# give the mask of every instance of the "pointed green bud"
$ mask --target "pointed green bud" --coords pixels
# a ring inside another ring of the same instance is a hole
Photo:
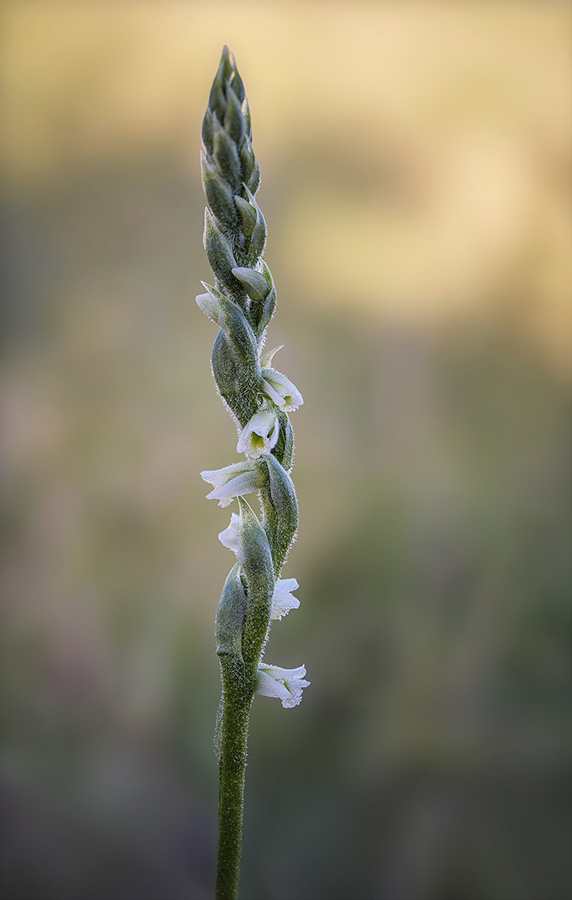
[[[241,216],[242,226],[242,230],[246,237],[250,238],[257,221],[257,210],[253,207],[251,203],[244,199],[239,195],[235,195],[234,199]]]
[[[229,340],[224,333],[220,333],[214,344],[211,360],[213,373],[219,392],[235,418],[243,429],[258,409],[258,382],[259,376],[255,376],[255,368],[258,364],[257,358],[250,357],[249,365],[243,365],[240,361]]]
[[[296,533],[298,525],[298,507],[296,495],[292,479],[274,455],[270,454],[258,458],[257,465],[267,467],[269,479],[269,491],[265,498],[270,500],[270,505],[265,504],[266,519],[265,524],[266,529],[272,549],[276,573],[278,574],[285,560]]]
[[[261,303],[253,304],[250,311],[250,319],[256,335],[261,338],[274,313],[277,300],[276,293],[273,283],[272,287],[266,298]],[[261,265],[268,273],[271,276],[263,259]]]
[[[237,146],[244,136],[246,126],[240,102],[235,93],[231,90],[227,92],[227,108],[224,120],[224,129]]]
[[[247,134],[251,142],[252,140],[251,113],[248,101],[245,97],[244,104],[244,114],[247,130]]]
[[[207,283],[202,282],[208,293],[197,296],[197,303],[210,318],[218,324],[225,336],[229,350],[235,360],[252,380],[260,376],[260,370],[256,338],[243,310],[223,293]]]
[[[249,189],[254,194],[258,188],[260,180],[260,174],[258,164],[249,138],[245,138],[239,149],[239,154],[243,177],[243,181]]]
[[[272,287],[272,280],[267,269],[264,273],[251,268],[245,267],[233,267],[232,273],[241,283],[245,288],[252,300],[261,301],[265,299]]]
[[[247,580],[248,590],[247,611],[243,631],[243,657],[248,668],[253,676],[258,666],[269,630],[275,581],[272,555],[266,533],[250,506],[243,498],[239,496],[241,538],[244,556],[242,567]]]
[[[234,70],[233,77],[231,81],[230,85],[236,96],[240,104],[242,104],[245,98],[245,91],[243,82],[237,68],[233,56],[233,62]]]
[[[234,192],[238,191],[242,182],[241,165],[235,142],[232,139],[221,126],[217,124],[214,129],[214,144],[213,155],[220,173],[230,184]]]
[[[255,264],[264,251],[266,243],[267,233],[266,223],[263,215],[258,206],[256,206],[257,210],[257,219],[251,234],[248,250],[248,259],[251,264]]]
[[[214,144],[213,115],[210,109],[207,109],[202,124],[202,139],[207,152],[212,155]]]
[[[270,599],[274,589],[274,572],[271,553],[266,534],[252,509],[244,497],[240,496],[238,500],[240,511],[241,542],[243,555],[242,567],[248,583],[249,600],[251,600],[251,593],[269,594]]]
[[[217,226],[216,221],[210,210],[205,208],[204,246],[211,266],[216,276],[231,290],[235,291],[236,283],[231,270],[236,267],[236,262],[229,242]]]
[[[202,152],[201,157],[202,177],[203,185],[209,207],[216,218],[227,228],[232,231],[237,227],[237,215],[233,192],[227,181],[222,177],[211,163],[206,155]]]
[[[219,65],[219,72],[224,83],[232,77],[236,67],[234,57],[229,48],[226,44],[223,47],[221,54],[221,59]]]
[[[228,575],[224,585],[215,620],[215,638],[217,646],[216,653],[220,656],[233,656],[242,660],[242,634],[246,612],[246,597],[239,573],[240,564],[236,563]]]
[[[221,63],[213,81],[209,97],[208,108],[213,112],[213,121],[217,117],[219,122],[223,122],[226,109],[226,101],[224,93],[224,76],[222,70],[223,62],[221,58]]]

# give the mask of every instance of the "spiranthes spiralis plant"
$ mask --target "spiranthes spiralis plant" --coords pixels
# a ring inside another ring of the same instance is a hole
[[[238,558],[227,577],[216,614],[215,636],[222,677],[222,697],[217,718],[215,745],[219,767],[219,839],[216,900],[238,898],[242,841],[245,772],[250,711],[254,693],[280,698],[284,707],[297,706],[307,684],[304,666],[288,670],[262,661],[271,623],[300,605],[293,593],[299,586],[294,578],[279,578],[298,526],[298,505],[291,475],[294,440],[288,414],[303,403],[302,396],[289,379],[271,366],[275,351],[264,353],[265,336],[276,305],[276,292],[271,274],[263,258],[266,241],[266,223],[254,196],[260,183],[259,168],[253,151],[250,113],[242,81],[230,51],[225,46],[211,90],[203,125],[202,179],[206,198],[204,244],[215,282],[196,298],[199,306],[220,329],[212,353],[212,369],[218,390],[237,425],[239,462],[200,474],[214,489],[207,495],[224,507],[237,498],[238,513],[232,513],[230,524],[218,537]],[[259,517],[244,497],[257,492],[261,511]]]

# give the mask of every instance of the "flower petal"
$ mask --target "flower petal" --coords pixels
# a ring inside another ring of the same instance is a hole
[[[292,382],[284,375],[269,367],[262,368],[262,390],[282,409],[287,412],[292,411],[296,409],[303,404],[303,397]]]
[[[236,513],[232,513],[230,523],[228,527],[218,535],[220,542],[234,553],[239,559],[239,534],[240,518]]]
[[[263,453],[269,453],[276,444],[279,436],[279,427],[276,413],[270,409],[263,409],[256,413],[250,420],[241,433],[237,445],[237,451],[242,452],[252,458],[257,458]]]
[[[200,473],[202,478],[207,482],[211,483],[213,487],[217,487],[226,483],[237,475],[245,472],[250,471],[254,468],[253,464],[246,460],[242,460],[237,463],[215,470],[206,470]]]
[[[217,487],[207,495],[207,499],[215,499],[219,501],[219,506],[224,507],[228,506],[236,496],[244,496],[249,493],[259,490],[264,484],[259,472],[255,471],[242,473],[233,478],[225,484]]]
[[[280,697],[283,707],[288,708],[296,706],[301,702],[303,689],[311,684],[303,678],[306,674],[305,666],[301,666],[294,669],[283,668],[264,664],[260,664],[256,678],[255,692],[265,696]]]
[[[292,609],[300,607],[300,601],[293,596],[292,592],[298,589],[299,585],[296,579],[279,579],[276,584],[272,600],[271,615],[271,620],[280,620]]]
[[[253,462],[247,460],[220,469],[201,472],[201,477],[215,488],[207,495],[207,499],[217,499],[221,507],[229,506],[232,499],[260,489],[265,481],[262,473]]]
[[[259,669],[256,676],[256,683],[255,692],[263,696],[276,697],[286,702],[290,697],[290,692],[285,686],[263,670]]]

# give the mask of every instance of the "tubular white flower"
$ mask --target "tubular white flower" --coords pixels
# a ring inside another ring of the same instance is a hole
[[[303,689],[311,683],[305,680],[306,670],[304,665],[294,669],[282,668],[261,663],[257,672],[255,686],[255,692],[264,696],[279,698],[282,702],[283,707],[288,708],[296,706],[301,702]]]
[[[260,489],[264,483],[264,477],[254,462],[247,460],[216,470],[201,471],[201,477],[207,482],[213,485],[214,490],[207,495],[207,499],[217,499],[221,507],[228,506],[235,497],[244,495]]]
[[[262,389],[276,404],[280,408],[287,412],[295,410],[304,403],[303,397],[292,382],[284,375],[269,367],[262,368]]]
[[[251,458],[256,458],[265,453],[269,453],[276,444],[279,436],[279,427],[276,413],[270,409],[263,409],[256,413],[250,420],[240,434],[236,451],[244,453]]]
[[[297,609],[300,605],[300,601],[293,596],[292,592],[298,589],[299,585],[296,579],[291,578],[289,579],[279,579],[276,584],[272,600],[271,615],[271,620],[280,620],[292,609]]]

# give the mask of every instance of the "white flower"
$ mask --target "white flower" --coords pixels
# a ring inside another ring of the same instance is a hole
[[[269,409],[263,409],[256,413],[250,420],[240,434],[236,451],[244,453],[249,457],[256,458],[263,453],[269,453],[276,444],[279,434],[279,427],[275,411]]]
[[[279,407],[287,412],[292,411],[296,409],[304,403],[303,398],[301,394],[290,380],[282,374],[271,368],[262,368],[262,389],[274,402]]]
[[[302,690],[311,683],[303,679],[306,674],[305,666],[301,666],[295,669],[282,668],[261,663],[257,671],[255,689],[255,693],[270,697],[278,697],[282,702],[283,707],[288,708],[298,705],[302,698]]]
[[[234,553],[240,561],[241,554],[240,533],[240,518],[236,513],[232,513],[230,523],[228,527],[218,535],[220,542]]]
[[[271,615],[271,620],[279,620],[284,616],[292,609],[300,607],[300,601],[293,596],[292,592],[298,589],[299,585],[296,579],[290,579],[279,579],[276,584],[272,600]],[[230,546],[226,543],[225,546]]]
[[[264,477],[253,462],[247,460],[220,469],[201,472],[201,478],[213,485],[214,490],[207,495],[207,499],[217,499],[221,507],[228,506],[233,498],[258,490],[263,486]]]

